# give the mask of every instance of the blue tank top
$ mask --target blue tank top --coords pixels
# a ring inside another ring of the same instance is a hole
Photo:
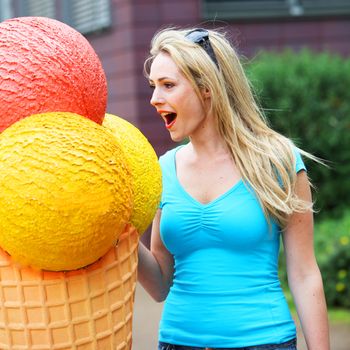
[[[296,329],[278,279],[278,262],[280,230],[274,221],[270,230],[260,205],[253,191],[241,180],[225,193],[208,204],[202,204],[189,195],[179,183],[176,173],[175,155],[179,147],[168,152],[160,158],[163,178],[163,192],[160,206],[162,210],[160,226],[161,239],[174,258],[175,265],[173,282],[163,308],[159,331],[159,340],[168,343],[201,347],[239,347],[284,342],[296,337]],[[300,155],[296,154],[297,159],[296,172],[305,168]]]

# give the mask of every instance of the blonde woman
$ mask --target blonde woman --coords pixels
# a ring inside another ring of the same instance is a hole
[[[237,54],[224,35],[218,32],[198,28],[190,30],[166,29],[155,35],[145,68],[153,93],[150,101],[160,115],[173,141],[178,142],[189,137],[189,143],[177,147],[160,158],[163,177],[163,190],[161,204],[153,222],[150,251],[141,244],[139,250],[139,281],[156,301],[165,301],[159,332],[159,350],[224,349],[296,349],[296,330],[278,279],[278,255],[281,236],[284,244],[289,284],[309,350],[329,350],[329,339],[326,307],[321,276],[315,259],[313,247],[313,219],[310,187],[301,155],[310,156],[293,145],[290,140],[269,128],[255,101]]]

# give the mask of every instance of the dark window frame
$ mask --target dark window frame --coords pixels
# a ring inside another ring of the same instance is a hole
[[[41,9],[40,6],[40,1],[36,0],[9,0],[12,10],[11,17],[32,16],[43,16],[53,18],[63,22],[74,28],[84,35],[87,35],[101,32],[112,27],[112,11],[111,0],[42,0],[43,2]],[[1,17],[1,0],[0,1],[0,19]],[[35,1],[39,2],[38,7],[34,3]]]
[[[83,17],[79,17],[79,12],[83,10],[81,9],[78,11],[74,8],[76,7],[72,0],[61,0],[61,4],[62,21],[66,23],[82,33],[83,35],[99,32],[107,29],[112,26],[112,13],[111,0],[83,0],[84,6],[88,3],[91,7],[90,9],[86,8],[85,10],[87,15],[91,14],[94,16],[86,21],[87,22],[82,21]],[[97,11],[98,6],[100,2],[103,2],[104,12]],[[75,9],[77,14],[74,14]]]
[[[205,19],[210,20],[234,20],[239,21],[281,18],[294,18],[332,16],[350,16],[350,0],[335,0],[331,1],[327,0],[230,0],[202,0],[202,13]]]

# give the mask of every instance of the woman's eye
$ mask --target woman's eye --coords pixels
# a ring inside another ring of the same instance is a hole
[[[171,88],[175,85],[172,83],[166,83],[163,85],[167,88]]]
[[[149,84],[150,89],[155,89],[155,85],[150,84],[150,86]]]

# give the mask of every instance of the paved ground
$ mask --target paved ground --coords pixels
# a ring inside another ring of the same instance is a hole
[[[157,330],[162,308],[162,304],[158,304],[151,299],[140,285],[137,285],[135,300],[134,311],[133,336],[133,350],[157,350]],[[331,325],[331,350],[350,350],[350,325]],[[298,350],[307,350],[302,335],[298,334]]]

